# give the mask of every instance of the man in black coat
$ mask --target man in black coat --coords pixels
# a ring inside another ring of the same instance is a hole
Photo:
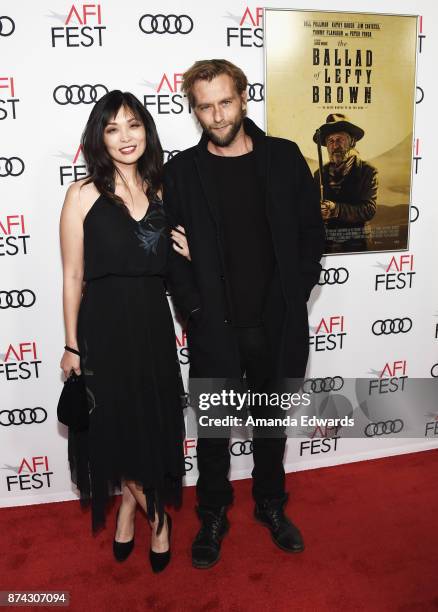
[[[183,88],[204,132],[199,144],[180,153],[165,165],[164,200],[171,226],[184,226],[190,250],[191,262],[173,252],[169,265],[169,287],[176,306],[187,322],[187,335],[190,354],[190,378],[241,378],[244,374],[250,390],[261,391],[272,387],[272,381],[303,378],[308,357],[308,320],[306,302],[319,277],[324,235],[317,190],[308,167],[296,144],[284,139],[267,137],[246,115],[247,79],[239,68],[224,60],[197,61],[185,74]],[[219,558],[221,541],[230,526],[225,512],[234,499],[228,476],[230,464],[229,439],[198,437],[197,454],[199,477],[197,485],[198,510],[201,526],[192,546],[192,563],[197,568],[212,567]],[[304,547],[300,532],[285,515],[283,508],[287,499],[283,461],[286,437],[257,437],[254,431],[253,450],[253,495],[256,503],[255,518],[268,527],[275,543],[286,552],[300,552]]]

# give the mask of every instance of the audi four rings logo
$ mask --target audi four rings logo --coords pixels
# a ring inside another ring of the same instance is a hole
[[[232,444],[230,448],[230,453],[234,456],[248,455],[252,454],[253,450],[253,444],[251,440],[247,440],[245,441],[238,441]]]
[[[260,102],[264,100],[264,85],[260,83],[255,83],[253,84],[248,84],[248,101]]]
[[[92,85],[88,84],[82,85],[59,85],[53,92],[53,97],[56,103],[62,105],[73,104],[71,105],[86,104],[96,103],[104,94],[108,93],[107,87],[101,84]]]
[[[387,434],[398,433],[402,430],[404,426],[404,422],[400,419],[390,420],[383,422],[372,423],[368,424],[364,431],[367,437],[371,437],[383,435]]]
[[[15,24],[13,20],[9,17],[7,16],[0,16],[0,36],[6,37],[11,35],[14,32],[15,28]]]
[[[340,376],[334,376],[336,377],[331,377],[308,379],[304,381],[303,386],[303,391],[307,393],[311,392],[316,393],[326,392],[333,391],[337,391],[341,390],[344,385],[344,379]]]
[[[35,303],[36,299],[35,293],[29,289],[24,289],[22,290],[0,291],[0,309],[17,308],[21,307],[28,308],[32,306]]]
[[[179,15],[171,14],[167,15],[159,14],[155,15],[149,14],[144,14],[139,21],[139,26],[142,32],[146,34],[184,34],[182,35],[189,34],[193,29],[193,20],[187,15]]]
[[[7,427],[13,425],[18,425],[38,423],[37,424],[44,422],[47,418],[47,411],[41,407],[34,408],[30,408],[7,410],[0,410],[0,425]]]
[[[174,150],[170,151],[168,150],[164,150],[163,152],[165,159],[165,161],[168,161],[174,157],[179,153],[180,153],[180,150]]]
[[[417,206],[413,205],[411,205],[410,208],[410,221],[411,223],[415,222],[418,218],[419,214],[419,210]]]
[[[326,285],[343,284],[347,281],[349,277],[349,273],[347,269],[343,267],[339,268],[322,269],[318,283],[319,286]]]
[[[381,320],[377,320],[373,323],[372,328],[372,333],[375,335],[386,335],[402,333],[407,333],[411,330],[412,326],[412,320],[406,317],[405,318],[401,318]]]
[[[25,166],[23,160],[17,157],[5,158],[7,157],[0,157],[0,177],[13,176],[18,176],[22,174],[24,170]]]

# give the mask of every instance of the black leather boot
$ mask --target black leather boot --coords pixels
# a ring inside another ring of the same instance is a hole
[[[229,529],[229,522],[226,516],[226,506],[214,509],[209,509],[198,506],[196,509],[198,516],[201,521],[201,528],[196,536],[192,546],[192,563],[195,568],[204,569],[210,568],[217,563],[220,557],[220,553],[221,541]]]
[[[284,506],[288,498],[287,494],[281,498],[264,500],[261,504],[256,503],[254,515],[256,519],[270,530],[272,539],[275,544],[284,551],[294,553],[304,551],[304,543],[300,531],[288,518],[284,513]]]

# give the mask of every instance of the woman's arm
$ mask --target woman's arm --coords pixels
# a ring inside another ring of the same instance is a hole
[[[181,252],[178,248],[174,247],[169,250],[169,254],[166,280],[172,297],[177,308],[184,319],[188,318],[194,309],[200,307],[200,296],[197,288],[192,266],[186,255],[182,256],[176,252]],[[175,234],[175,228],[179,226],[185,227],[183,216],[181,212],[180,199],[172,177],[166,163],[164,175],[163,203],[169,226],[173,229],[172,240],[174,236],[178,239],[177,233]],[[180,236],[179,241],[182,242]]]
[[[77,324],[79,308],[82,294],[84,264],[83,259],[83,218],[80,203],[80,184],[74,183],[67,191],[60,219],[60,234],[63,271],[63,303],[65,334],[65,344],[74,349],[78,350],[77,331]],[[80,374],[80,361],[79,356],[65,350],[60,365],[67,378],[73,370],[76,374]]]

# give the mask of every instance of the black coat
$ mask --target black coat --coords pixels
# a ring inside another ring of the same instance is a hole
[[[266,212],[272,235],[276,261],[276,266],[267,298],[264,319],[272,351],[272,375],[283,377],[303,377],[308,357],[308,320],[306,302],[314,285],[318,281],[321,268],[319,261],[324,249],[324,233],[317,190],[309,169],[296,144],[284,139],[268,137],[250,119],[245,119],[244,128],[253,141],[259,177],[265,188]],[[192,261],[188,261],[176,253],[172,253],[169,260],[168,284],[175,304],[184,319],[189,317],[187,333],[190,356],[190,377],[236,377],[240,375],[239,355],[232,328],[232,314],[229,297],[229,289],[225,272],[222,232],[212,183],[207,179],[208,173],[205,155],[208,140],[205,133],[198,145],[183,151],[165,165],[164,182],[164,203],[170,224],[184,226],[190,249]],[[200,305],[201,316],[191,318],[190,313]]]
[[[327,228],[337,228],[352,227],[363,228],[366,222],[372,219],[376,213],[378,184],[378,172],[373,166],[356,157],[352,168],[342,183],[340,190],[336,192],[329,186],[329,170],[330,164],[325,164],[323,168],[324,198],[336,202],[338,206],[338,216],[327,221]],[[315,180],[319,185],[319,169],[315,174]]]

